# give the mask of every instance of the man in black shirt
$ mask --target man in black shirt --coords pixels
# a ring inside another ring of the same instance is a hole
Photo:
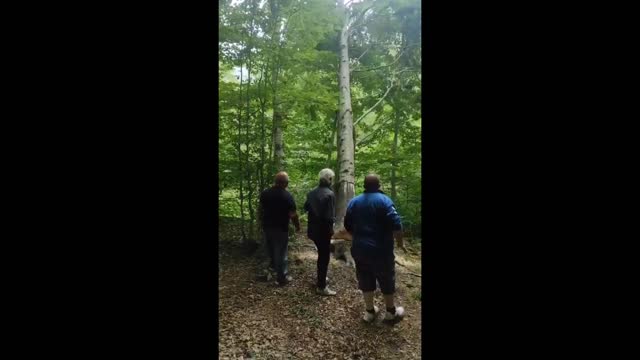
[[[318,250],[317,271],[317,285],[316,294],[327,296],[333,296],[337,292],[330,290],[327,286],[327,274],[330,257],[330,245],[331,237],[334,233],[333,228],[335,220],[335,196],[331,189],[331,185],[334,177],[334,172],[330,169],[322,169],[319,174],[319,186],[307,194],[307,199],[303,209],[309,213],[308,222],[308,236],[315,244]]]
[[[275,178],[275,183],[273,187],[262,192],[260,196],[260,204],[258,214],[264,232],[267,251],[272,265],[275,269],[277,274],[277,285],[285,285],[293,279],[288,274],[287,258],[288,242],[288,226],[290,218],[293,223],[297,232],[301,232],[295,202],[291,194],[286,191],[289,179],[287,172],[279,172]]]

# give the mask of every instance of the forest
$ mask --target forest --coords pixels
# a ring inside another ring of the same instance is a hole
[[[318,172],[325,167],[335,171],[336,227],[340,229],[348,201],[363,191],[363,177],[371,172],[380,175],[383,191],[392,199],[401,217],[410,252],[398,260],[406,276],[398,269],[398,278],[405,280],[402,295],[420,307],[421,149],[421,91],[422,87],[421,4],[420,0],[219,0],[218,76],[219,92],[219,161],[218,176],[220,267],[220,358],[367,358],[420,358],[420,312],[415,307],[413,319],[391,328],[381,325],[361,330],[371,335],[369,340],[353,336],[354,329],[364,327],[355,320],[348,320],[348,313],[356,314],[360,305],[352,269],[333,258],[330,269],[338,291],[354,297],[353,301],[339,298],[316,300],[304,290],[312,285],[301,283],[299,291],[270,288],[260,280],[263,258],[261,233],[257,219],[259,194],[273,185],[274,175],[279,171],[286,171],[290,177],[289,190],[301,211],[308,192],[318,185]],[[312,280],[315,269],[313,243],[292,231],[289,260],[296,276]],[[272,315],[238,315],[239,308],[261,305]],[[304,213],[300,211],[303,227],[306,221]]]

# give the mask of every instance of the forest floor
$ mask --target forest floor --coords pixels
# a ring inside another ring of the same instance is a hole
[[[329,287],[337,292],[337,296],[325,297],[315,294],[317,252],[313,244],[306,236],[306,229],[289,243],[289,272],[294,280],[284,288],[276,286],[273,279],[267,281],[264,275],[266,261],[261,255],[261,247],[252,256],[240,247],[240,236],[237,224],[221,219],[219,226],[219,359],[421,359],[421,278],[414,275],[422,273],[419,248],[409,246],[409,253],[396,252],[396,260],[405,266],[396,265],[396,304],[405,307],[405,318],[392,324],[382,321],[384,303],[380,291],[376,291],[375,303],[382,310],[373,323],[365,323],[362,318],[364,309],[362,296],[357,287],[355,269],[344,262],[331,257],[329,268]]]

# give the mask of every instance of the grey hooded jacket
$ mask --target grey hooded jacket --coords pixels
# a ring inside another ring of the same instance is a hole
[[[315,240],[329,239],[332,231],[335,220],[335,195],[328,185],[320,184],[319,186],[307,194],[307,198],[304,206],[304,210],[309,213],[308,220],[308,237]]]

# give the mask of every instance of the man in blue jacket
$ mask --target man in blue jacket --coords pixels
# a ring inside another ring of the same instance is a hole
[[[351,252],[356,264],[356,274],[360,291],[362,289],[365,305],[364,321],[369,322],[374,320],[378,311],[374,304],[374,293],[377,281],[383,294],[386,307],[385,320],[401,319],[404,315],[404,308],[395,305],[394,301],[395,285],[395,269],[394,236],[400,248],[404,248],[401,220],[391,199],[380,190],[380,178],[373,173],[365,177],[364,184],[365,192],[351,200],[348,205],[344,221],[345,229],[353,236]]]

